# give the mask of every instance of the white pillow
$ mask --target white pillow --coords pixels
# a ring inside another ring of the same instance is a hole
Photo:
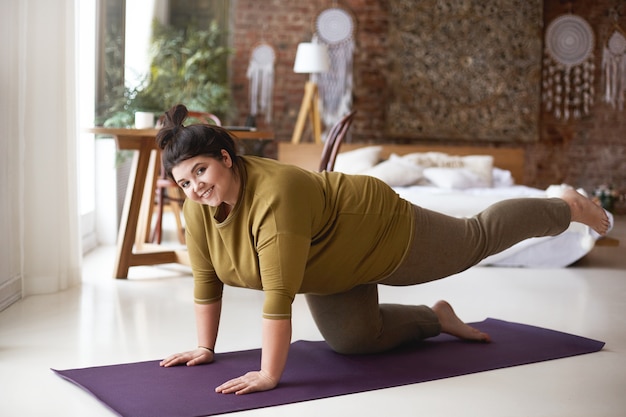
[[[511,171],[507,170],[499,169],[501,168],[494,167],[492,172],[493,184],[493,188],[502,187],[512,187],[515,183]]]
[[[491,187],[493,184],[493,156],[485,155],[472,155],[461,157],[461,159],[464,167],[480,177],[486,184],[482,187]]]
[[[423,173],[424,177],[434,185],[440,188],[449,189],[456,189],[479,188],[490,187],[491,185],[486,182],[485,179],[470,170],[466,168],[452,168],[432,167],[424,169]]]
[[[448,157],[450,155],[440,152],[416,152],[403,155],[398,157],[410,162],[424,167],[428,167],[439,166],[439,161]]]
[[[334,171],[350,174],[359,174],[373,167],[379,162],[382,149],[382,146],[369,146],[350,151],[344,152],[338,154],[335,162]]]
[[[383,181],[392,187],[399,186],[406,186],[414,184],[423,178],[423,168],[397,156],[391,155],[389,159],[380,163],[361,173],[361,174],[375,177]]]
[[[487,187],[491,187],[493,180],[492,175],[493,161],[493,157],[488,155],[479,155],[461,156],[451,155],[440,152],[418,152],[407,154],[401,157],[405,160],[410,161],[425,168],[433,167],[446,168],[465,168],[479,176],[488,184]]]

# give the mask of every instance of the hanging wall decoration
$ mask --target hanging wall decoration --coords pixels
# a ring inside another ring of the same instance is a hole
[[[354,43],[355,22],[351,14],[346,10],[335,5],[319,13],[315,21],[315,32],[314,41],[325,44],[328,48],[330,69],[326,72],[315,75],[319,89],[321,104],[321,115],[325,126],[332,126],[345,114],[350,111],[352,104],[352,92],[353,80],[352,76]]]
[[[543,0],[511,0],[494,2],[482,0],[447,1],[435,0],[390,0],[386,2],[389,12],[388,27],[385,42],[386,71],[380,81],[383,89],[385,120],[381,129],[386,138],[399,141],[417,139],[475,143],[479,141],[516,143],[537,141],[539,137],[539,118],[541,107],[541,84],[537,81],[541,77],[543,34],[536,30],[543,24]]]
[[[567,120],[571,117],[576,118],[589,114],[590,107],[593,103],[594,89],[593,85],[595,64],[593,51],[595,43],[594,34],[592,29],[588,22],[579,16],[572,14],[567,14],[554,19],[549,25],[546,31],[545,40],[544,68],[543,79],[543,100],[547,111],[552,112],[556,118]]]
[[[626,38],[622,29],[617,24],[612,34],[608,39],[603,51],[602,71],[605,90],[604,95],[604,101],[610,104],[613,108],[624,109],[624,98],[626,87]]]
[[[250,115],[253,120],[259,113],[264,114],[266,123],[270,124],[272,117],[272,104],[274,76],[274,64],[276,57],[273,47],[266,43],[261,43],[253,49],[247,73],[249,81]]]

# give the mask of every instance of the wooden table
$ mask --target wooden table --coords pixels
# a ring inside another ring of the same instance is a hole
[[[127,278],[129,268],[133,266],[162,264],[167,263],[178,263],[189,265],[187,250],[177,250],[159,245],[148,243],[149,230],[151,222],[153,199],[160,158],[160,153],[155,140],[158,129],[135,129],[94,127],[86,130],[91,133],[105,135],[114,137],[118,150],[136,150],[131,169],[119,228],[114,269],[114,278]],[[251,146],[261,150],[265,143],[273,141],[274,136],[273,132],[267,131],[245,130],[230,130],[241,141],[255,141]]]

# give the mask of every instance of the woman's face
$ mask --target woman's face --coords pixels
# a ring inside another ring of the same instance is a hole
[[[239,182],[232,168],[233,162],[226,150],[222,150],[222,157],[218,159],[206,156],[197,156],[186,160],[175,166],[172,170],[172,174],[176,182],[183,190],[189,200],[214,207],[218,207],[220,204],[225,203],[232,207],[235,205],[239,194]]]

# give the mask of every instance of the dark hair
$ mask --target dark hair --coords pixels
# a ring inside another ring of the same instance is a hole
[[[163,119],[163,126],[156,136],[157,144],[162,151],[163,166],[166,173],[172,179],[172,168],[184,161],[196,156],[203,155],[218,159],[222,158],[221,149],[226,150],[233,162],[233,169],[237,172],[238,163],[237,148],[234,138],[229,131],[219,126],[204,124],[193,124],[185,127],[183,123],[188,116],[188,109],[183,104],[178,104],[165,113]]]

